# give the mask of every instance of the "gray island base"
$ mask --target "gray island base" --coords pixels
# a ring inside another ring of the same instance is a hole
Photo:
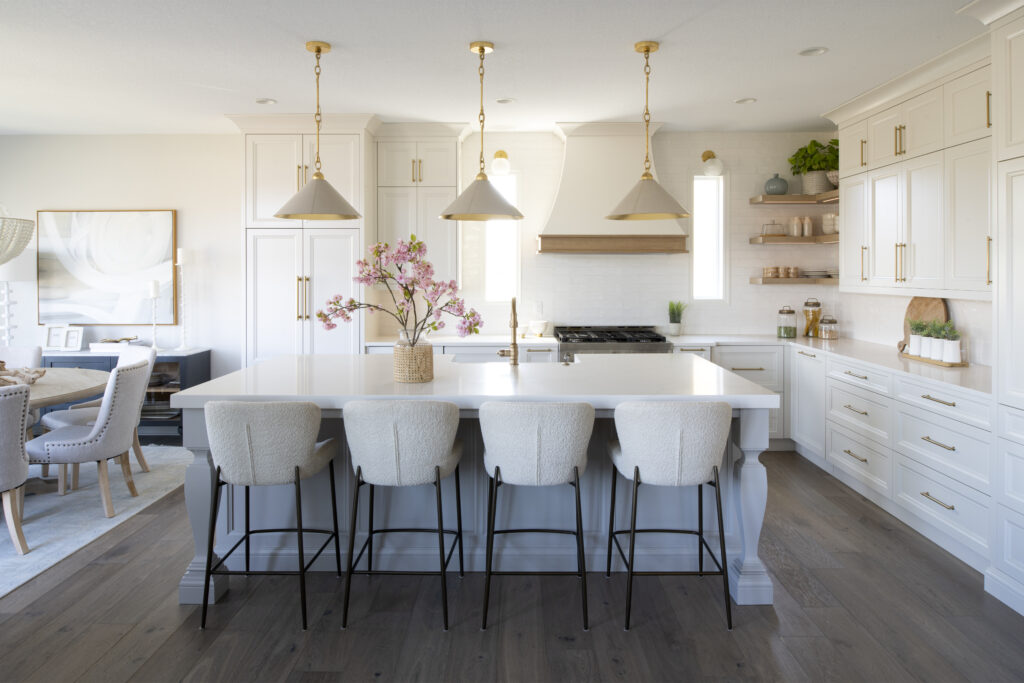
[[[171,406],[183,409],[184,445],[195,454],[186,472],[185,495],[196,551],[179,585],[180,604],[201,604],[214,470],[210,456],[203,409],[208,400],[312,401],[322,408],[321,438],[336,437],[342,446],[336,463],[339,527],[346,530],[354,484],[344,439],[344,405],[355,399],[449,400],[460,406],[463,453],[461,464],[463,520],[467,571],[483,571],[487,478],[484,472],[477,410],[484,401],[585,401],[595,406],[597,417],[581,486],[587,568],[604,572],[612,469],[606,450],[615,406],[629,400],[725,401],[733,407],[733,429],[721,469],[724,517],[732,596],[736,604],[773,604],[773,586],[757,551],[767,500],[767,475],[758,457],[769,445],[769,410],[780,406],[780,396],[693,354],[582,355],[577,363],[534,363],[514,367],[506,363],[458,363],[435,360],[435,380],[425,384],[399,384],[392,380],[392,359],[386,355],[315,355],[278,357],[174,394]],[[498,507],[497,528],[572,528],[575,518],[574,496],[569,486],[556,488],[503,487]],[[495,542],[496,570],[575,570],[575,543],[559,535],[506,535]],[[637,526],[665,528],[697,528],[697,490],[642,486]],[[436,510],[432,486],[377,490],[374,528],[430,526]],[[374,541],[374,568],[437,570],[436,536],[394,533]],[[637,570],[685,569],[697,567],[696,537],[647,534],[637,541]],[[289,486],[252,489],[252,529],[295,527],[294,490]],[[294,569],[298,559],[294,534],[265,534],[252,538],[252,569]],[[303,484],[303,522],[309,528],[330,528],[329,484],[326,470]],[[243,493],[227,487],[223,496],[215,552],[223,552],[237,541],[243,528]],[[630,496],[621,485],[616,507],[616,528],[628,526]],[[444,483],[446,526],[454,527],[454,481],[450,476]],[[712,547],[717,547],[712,496],[705,496],[705,518]],[[333,551],[325,550],[313,570],[334,571]],[[213,602],[227,590],[227,577],[216,577],[210,590]],[[228,564],[239,569],[243,556],[237,552]],[[612,570],[624,572],[624,564],[615,557]],[[364,525],[356,540],[365,538]]]

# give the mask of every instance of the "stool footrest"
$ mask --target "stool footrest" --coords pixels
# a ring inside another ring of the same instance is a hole
[[[385,529],[374,529],[364,542],[352,563],[352,567],[356,567],[368,548],[372,535],[384,533],[429,533],[434,535],[438,534],[438,529],[420,528],[389,528]],[[352,574],[372,575],[376,574],[419,575],[439,575],[441,571],[429,572],[414,572],[357,570],[353,569]],[[459,541],[459,531],[443,529],[441,533],[456,536],[447,552],[444,564],[446,571]]]
[[[262,533],[298,533],[297,529],[274,529],[251,530],[243,534],[241,538],[227,551],[211,569],[210,574],[241,574],[296,575],[308,570],[335,536],[333,531],[318,529],[309,529],[303,528],[303,533],[327,534],[327,537],[319,549],[301,570],[283,571],[256,570],[252,571],[232,570],[225,570],[219,569],[238,547],[250,536]]]

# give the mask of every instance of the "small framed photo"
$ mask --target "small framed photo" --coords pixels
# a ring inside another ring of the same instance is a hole
[[[83,328],[76,326],[67,326],[64,339],[63,350],[68,351],[80,351],[82,347],[83,337]]]
[[[79,326],[63,325],[51,325],[46,327],[46,333],[44,349],[50,351],[80,351],[83,343],[83,328]]]

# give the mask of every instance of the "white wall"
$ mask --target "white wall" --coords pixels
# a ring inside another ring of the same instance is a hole
[[[212,347],[212,372],[216,376],[239,368],[244,325],[241,222],[243,162],[242,136],[180,135],[143,136],[0,136],[0,200],[12,215],[34,220],[37,209],[177,209],[177,244],[188,252],[185,276],[185,294],[188,298],[187,325],[190,346]],[[37,326],[35,281],[25,280],[13,283],[14,293],[12,345],[41,343],[41,329]],[[84,344],[102,337],[136,335],[149,341],[152,328],[145,326],[87,326]],[[173,348],[179,344],[179,327],[158,327],[158,345]],[[19,258],[35,262],[35,242]]]

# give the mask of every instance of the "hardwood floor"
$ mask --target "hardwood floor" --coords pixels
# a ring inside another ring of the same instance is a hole
[[[482,575],[449,578],[451,632],[442,633],[437,577],[354,577],[349,629],[340,631],[341,582],[332,575],[316,575],[309,583],[309,631],[300,631],[296,580],[292,577],[233,578],[227,599],[210,609],[208,629],[200,632],[198,607],[177,605],[177,583],[193,552],[181,488],[0,601],[0,677],[5,681],[269,681],[456,680],[460,681],[731,680],[859,681],[1024,681],[1024,618],[983,592],[981,576],[794,453],[773,453],[762,457],[769,471],[769,499],[760,553],[774,575],[776,603],[773,607],[734,607],[735,631],[727,632],[717,578],[639,576],[634,587],[633,630],[623,633],[624,576],[589,576],[591,631],[581,631],[576,579],[561,577],[501,577],[494,580],[489,630],[479,631]]]

